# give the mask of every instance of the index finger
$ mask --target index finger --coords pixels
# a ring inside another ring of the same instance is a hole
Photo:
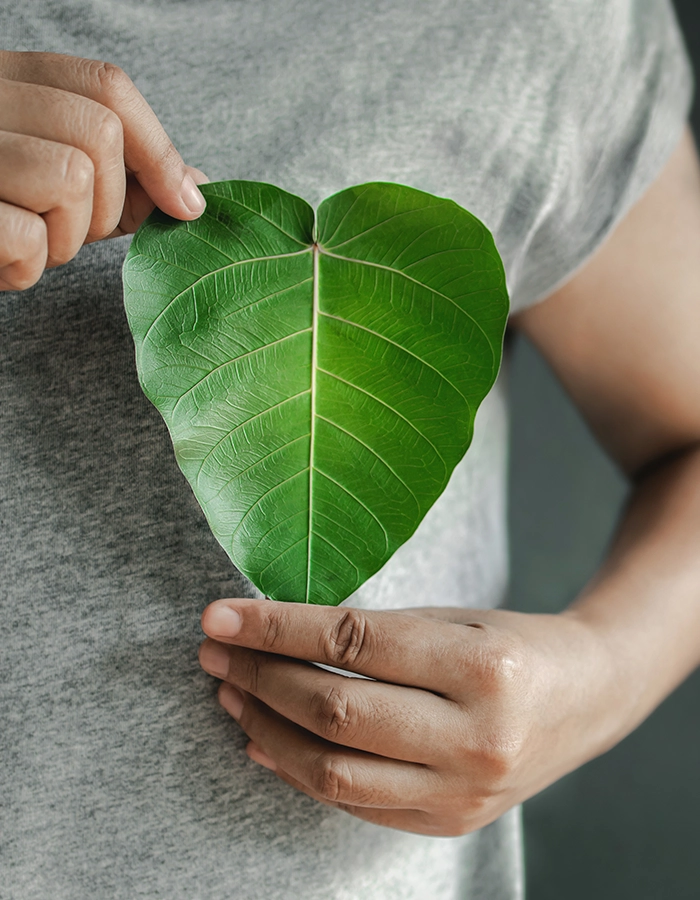
[[[5,51],[0,53],[0,67],[2,76],[10,80],[53,87],[81,95],[99,103],[111,110],[120,118],[123,129],[125,167],[134,174],[152,201],[167,214],[180,219],[193,219],[203,212],[205,203],[182,159],[154,112],[125,72],[114,64],[51,53],[16,53]]]
[[[468,652],[468,636],[449,623],[396,612],[362,610],[349,607],[340,608],[255,599],[226,599],[209,604],[202,616],[202,627],[207,635],[219,641],[303,660],[325,664],[390,683],[427,689],[439,694],[449,694],[458,681],[463,681],[464,673],[459,662]]]

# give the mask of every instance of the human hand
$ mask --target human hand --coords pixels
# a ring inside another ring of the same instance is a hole
[[[247,755],[308,796],[374,823],[433,836],[461,835],[479,828],[608,747],[618,725],[613,665],[603,642],[573,614],[529,615],[500,610],[426,609],[380,612],[254,600],[220,600],[207,607],[201,620],[207,636],[200,649],[200,663],[207,672],[224,680],[219,691],[220,702],[251,738]],[[351,678],[313,666],[303,660],[327,664],[377,680]]]
[[[113,64],[50,53],[0,51],[0,290],[22,290],[36,283],[45,269],[71,260],[84,243],[134,232],[156,205],[172,217],[189,220],[199,217],[206,204],[196,186],[207,179],[200,171],[186,166],[148,104],[125,73]]]

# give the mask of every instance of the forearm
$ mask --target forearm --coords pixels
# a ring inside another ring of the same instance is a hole
[[[608,720],[604,729],[610,747],[637,726],[700,662],[700,447],[695,447],[651,472],[640,480],[633,493],[607,559],[594,579],[565,613],[585,623],[608,648],[615,676],[605,714]]]

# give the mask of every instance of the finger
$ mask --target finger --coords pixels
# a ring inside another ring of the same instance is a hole
[[[118,223],[112,232],[106,236],[109,238],[135,233],[143,222],[154,209],[155,205],[132,173],[127,173],[126,190],[122,214]]]
[[[0,53],[0,70],[6,78],[37,85],[41,84],[78,94],[95,101],[115,113],[121,121],[123,130],[124,160],[127,169],[133,172],[152,201],[168,215],[187,220],[196,218],[204,211],[205,202],[185,164],[151,108],[130,79],[120,68],[110,63],[50,53],[12,53]]]
[[[24,290],[38,281],[46,265],[48,248],[46,224],[40,216],[29,211],[0,201],[0,290]]]
[[[196,185],[200,185],[210,183],[210,179],[204,172],[197,168],[192,166],[186,166],[187,170],[192,177]]]
[[[414,809],[388,809],[357,806],[331,801],[326,799],[285,771],[278,768],[275,762],[251,740],[246,747],[246,753],[254,761],[276,773],[279,778],[291,786],[323,804],[346,812],[360,819],[384,826],[431,836],[455,836],[462,835],[475,828],[469,827],[467,816],[462,815],[446,815],[436,816],[426,810]]]
[[[334,802],[370,807],[411,808],[429,804],[438,787],[438,775],[427,767],[338,747],[311,734],[278,714],[251,695],[239,692],[224,683],[219,690],[220,703],[241,725],[250,738],[283,770],[325,799]]]
[[[446,823],[438,823],[427,811],[416,809],[390,809],[367,807],[329,801],[282,769],[276,769],[274,774],[291,786],[315,800],[328,806],[339,809],[364,821],[400,830],[431,836],[450,836],[464,833],[464,831],[450,831]],[[248,756],[257,762],[256,744],[247,748]]]
[[[0,79],[0,128],[7,132],[39,138],[77,148],[90,157],[94,170],[92,215],[86,238],[87,242],[103,238],[116,228],[122,214],[125,192],[125,174],[123,152],[123,139],[121,121],[115,113],[94,101],[70,92],[40,85],[32,85]]]
[[[206,634],[220,641],[345,669],[396,684],[426,688],[442,695],[464,685],[462,661],[468,659],[472,629],[456,628],[449,623],[393,612],[366,611],[345,607],[338,608],[251,599],[218,600],[206,608],[202,617],[202,627]]]
[[[431,765],[439,764],[450,751],[451,736],[459,734],[458,709],[456,705],[428,691],[370,680],[350,678],[283,657],[242,648],[230,647],[212,640],[206,640],[200,649],[200,662],[207,671],[252,694],[281,715],[327,741],[391,758]]]
[[[78,149],[59,143],[0,131],[0,200],[41,215],[46,223],[48,246],[47,266],[62,264],[73,258],[83,243],[91,221],[94,168],[88,156]]]
[[[127,173],[127,185],[122,216],[117,226],[107,237],[116,237],[134,233],[156,206],[132,173]],[[198,185],[208,183],[208,177],[199,170],[193,167],[186,167]]]
[[[242,648],[230,647],[209,639],[200,646],[200,662],[206,671],[253,695],[286,718],[327,741],[391,758],[437,766],[450,752],[453,737],[459,734],[458,707],[430,692],[381,682],[347,677],[283,657]]]

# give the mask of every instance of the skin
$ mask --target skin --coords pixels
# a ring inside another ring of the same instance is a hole
[[[70,261],[84,243],[134,232],[156,205],[173,217],[186,220],[196,219],[204,210],[205,203],[195,184],[208,180],[200,171],[186,166],[149,106],[125,73],[113,64],[50,53],[0,51],[0,290],[22,290],[36,283],[45,269]]]
[[[543,353],[605,448],[631,478],[634,490],[606,562],[573,605],[557,616],[447,608],[389,612],[317,607],[244,599],[218,600],[203,611],[200,663],[221,682],[219,701],[249,735],[248,755],[299,791],[365,820],[427,835],[461,835],[481,827],[581,764],[604,752],[630,732],[700,663],[700,359],[697,348],[700,325],[700,166],[688,131],[662,173],[593,258],[560,291],[511,320]],[[207,179],[184,164],[151,110],[125,74],[110,64],[49,54],[0,52],[0,288],[18,290],[35,283],[46,267],[67,262],[85,242],[134,231],[155,204],[178,219],[195,219],[204,208],[193,182]],[[370,677],[354,680],[313,666],[313,661]]]
[[[448,608],[381,612],[232,599],[214,602],[204,611],[201,624],[208,637],[199,650],[204,670],[222,679],[219,701],[249,735],[248,755],[300,791],[370,822],[429,835],[461,835],[479,828],[627,736],[700,662],[700,353],[700,166],[688,131],[662,173],[586,266],[551,297],[515,317],[513,322],[542,352],[605,448],[632,480],[632,495],[605,563],[575,602],[558,616]],[[374,681],[352,679],[308,665],[307,659],[372,677]]]

